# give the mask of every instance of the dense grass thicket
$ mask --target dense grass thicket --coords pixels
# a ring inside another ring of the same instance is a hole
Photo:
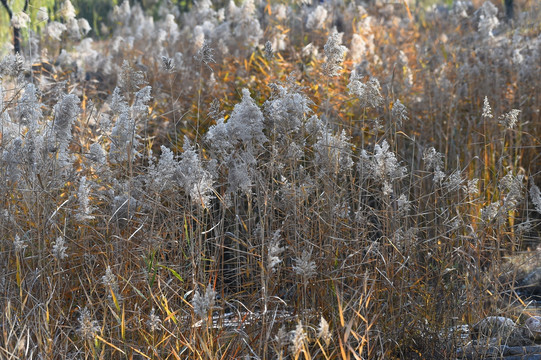
[[[185,13],[165,4],[148,12],[124,0],[100,27],[101,40],[93,40],[89,23],[77,17],[77,11],[67,0],[53,19],[42,13],[38,32],[19,22],[23,36],[22,53],[0,59],[0,304],[0,359],[453,359],[466,340],[460,330],[488,316],[506,316],[520,324],[531,310],[516,279],[538,266],[541,207],[541,6],[535,1],[518,4],[513,20],[505,18],[501,8],[488,1],[478,6],[463,0],[422,11],[400,1],[368,3],[341,0],[288,2],[252,0],[226,3],[225,7],[202,0]]]

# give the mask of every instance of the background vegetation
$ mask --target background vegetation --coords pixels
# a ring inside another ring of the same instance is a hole
[[[216,4],[206,1],[187,4],[160,2],[144,6],[126,1],[96,12],[85,25],[83,1],[74,12],[65,1],[41,23],[31,20],[25,29],[22,55],[6,54],[1,61],[0,274],[1,315],[0,358],[73,359],[287,358],[452,359],[468,341],[468,326],[490,315],[507,316],[519,325],[533,310],[528,305],[537,290],[522,288],[524,275],[536,274],[541,210],[540,173],[541,33],[539,4],[527,3],[508,21],[493,3],[458,2],[421,12],[402,3],[357,4],[353,2],[249,2]]]

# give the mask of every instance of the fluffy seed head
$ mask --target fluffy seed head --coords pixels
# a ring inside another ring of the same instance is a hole
[[[100,329],[98,322],[92,318],[89,310],[85,306],[80,312],[78,332],[85,340],[93,340]]]
[[[66,253],[67,247],[65,246],[65,242],[64,238],[60,236],[60,237],[57,238],[55,243],[54,243],[52,248],[52,252],[54,256],[57,260],[61,261],[68,256]]]
[[[326,61],[324,65],[323,64],[323,69],[327,76],[334,77],[339,76],[342,69],[342,63],[344,60],[345,54],[347,50],[346,46],[341,45],[342,41],[342,34],[335,31],[333,31],[329,37],[327,42],[324,47],[324,52],[326,57]]]

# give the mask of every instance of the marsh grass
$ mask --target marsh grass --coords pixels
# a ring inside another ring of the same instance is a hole
[[[11,359],[161,359],[202,358],[327,359],[454,358],[465,340],[457,329],[491,315],[506,316],[520,322],[530,310],[517,292],[517,279],[535,268],[540,227],[538,201],[532,186],[539,183],[539,134],[540,74],[539,7],[532,6],[513,26],[501,23],[486,33],[479,32],[480,13],[463,4],[424,13],[424,21],[412,21],[401,6],[360,8],[346,1],[319,5],[329,10],[316,29],[306,29],[307,18],[325,15],[315,5],[234,3],[222,12],[203,0],[187,12],[154,20],[126,2],[114,10],[118,22],[105,42],[68,39],[62,45],[43,39],[56,70],[53,74],[32,73],[30,54],[2,59],[0,230],[1,286],[0,358]]]

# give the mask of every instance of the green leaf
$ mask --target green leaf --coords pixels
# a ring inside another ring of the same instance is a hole
[[[179,280],[182,282],[184,282],[183,278],[173,269],[163,265],[158,264],[159,267],[169,270],[172,274],[174,276]]]

